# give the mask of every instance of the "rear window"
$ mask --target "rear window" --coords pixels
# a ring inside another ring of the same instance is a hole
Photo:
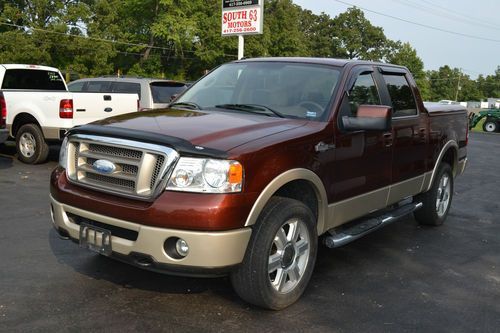
[[[56,91],[66,91],[66,88],[63,79],[57,71],[53,71],[30,69],[8,69],[5,74],[1,89],[47,90]]]
[[[172,96],[178,94],[182,92],[187,88],[186,84],[179,82],[154,82],[150,84],[154,104],[155,103],[170,103]]]
[[[139,83],[121,82],[113,82],[112,87],[112,92],[119,93],[135,93],[139,95],[139,100],[141,96],[141,88]]]

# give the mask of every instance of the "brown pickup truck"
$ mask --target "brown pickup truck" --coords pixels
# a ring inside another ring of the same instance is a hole
[[[281,309],[295,302],[304,291],[312,274],[319,242],[330,247],[341,246],[412,212],[419,224],[442,225],[450,208],[455,177],[465,170],[468,133],[466,110],[459,105],[424,106],[414,81],[406,68],[387,64],[329,59],[291,58],[262,58],[237,61],[220,66],[198,81],[165,109],[122,115],[72,129],[68,133],[61,149],[59,165],[51,175],[51,208],[54,226],[62,238],[72,239],[84,247],[139,267],[172,274],[204,276],[229,274],[236,292],[246,301],[269,309]]]

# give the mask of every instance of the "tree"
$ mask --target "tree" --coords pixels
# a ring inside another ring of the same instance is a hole
[[[377,61],[383,59],[386,55],[388,51],[388,41],[381,27],[373,26],[370,21],[365,18],[363,11],[355,7],[351,7],[345,12],[340,14],[334,18],[334,26],[335,36],[340,44],[339,51],[339,55],[345,58],[371,60]]]

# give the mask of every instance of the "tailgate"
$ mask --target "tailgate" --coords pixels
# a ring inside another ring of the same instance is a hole
[[[89,123],[98,120],[127,113],[138,111],[138,100],[139,98],[137,94],[119,93],[89,93],[83,92],[81,93],[73,93],[74,112],[73,121],[73,125],[80,125]]]

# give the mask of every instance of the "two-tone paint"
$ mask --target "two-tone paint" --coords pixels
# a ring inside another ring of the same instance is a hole
[[[403,199],[427,191],[431,185],[439,164],[444,161],[450,164],[455,176],[463,172],[466,160],[467,128],[467,116],[465,111],[454,106],[438,108],[425,107],[412,77],[403,67],[368,62],[302,58],[276,58],[241,61],[281,61],[319,64],[337,67],[342,71],[340,82],[329,104],[329,116],[323,121],[272,118],[254,115],[168,109],[109,118],[101,122],[101,135],[114,128],[126,129],[131,134],[135,130],[181,138],[194,145],[225,152],[228,159],[237,160],[245,167],[245,181],[242,193],[222,194],[185,193],[166,191],[150,202],[138,201],[83,188],[69,182],[63,169],[56,168],[51,177],[51,194],[54,205],[63,205],[69,209],[78,209],[80,213],[96,214],[112,224],[120,221],[149,227],[206,233],[249,230],[270,198],[274,195],[296,198],[305,202],[317,218],[318,234],[374,211],[384,208]],[[340,105],[347,88],[360,72],[367,69],[376,73],[383,71],[403,73],[411,86],[418,109],[416,116],[393,118],[391,131],[341,131],[338,118]],[[229,260],[211,261],[211,267],[223,267],[238,263],[242,256]],[[178,265],[185,265],[184,261],[162,258],[163,262]],[[247,242],[241,241],[238,246],[245,249]],[[225,246],[223,242],[216,247]]]

